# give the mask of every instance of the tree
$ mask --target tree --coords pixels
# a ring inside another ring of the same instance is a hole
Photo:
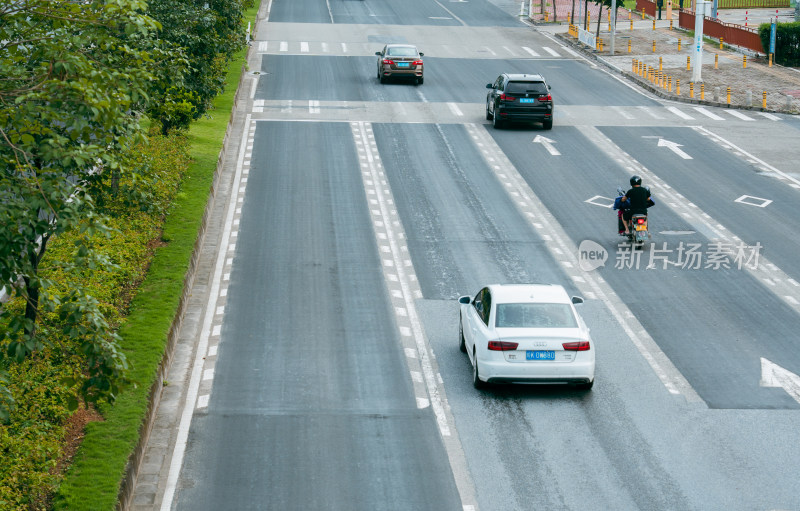
[[[164,80],[156,93],[158,97],[148,113],[151,117],[160,121],[164,134],[175,128],[179,129],[187,127],[192,120],[196,119],[208,110],[212,101],[223,90],[227,60],[246,42],[243,26],[243,0],[150,0],[147,14],[160,23],[162,29],[159,36],[162,41],[170,45],[173,51],[181,52],[189,64],[184,81]]]
[[[73,229],[92,234],[107,229],[95,209],[90,190],[109,173],[122,172],[119,158],[142,134],[139,117],[147,109],[153,81],[158,79],[157,66],[168,54],[159,50],[154,42],[158,24],[144,14],[145,4],[142,0],[0,0],[0,145],[0,284],[10,296],[24,299],[24,312],[3,305],[0,311],[0,372],[11,363],[21,361],[47,344],[47,336],[36,327],[43,312],[57,313],[63,320],[64,330],[85,357],[85,376],[79,389],[86,400],[114,399],[126,367],[125,357],[119,350],[116,337],[89,291],[78,286],[65,292],[55,292],[38,271],[50,238]],[[71,260],[53,262],[66,267],[103,264],[85,244],[77,242]],[[10,399],[0,375],[0,418],[8,419]]]

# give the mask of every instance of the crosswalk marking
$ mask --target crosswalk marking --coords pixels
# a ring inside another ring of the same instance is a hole
[[[615,110],[624,118],[630,120],[636,119],[635,118],[635,117],[629,114],[624,110],[620,107],[616,106],[615,107],[611,107]]]
[[[320,112],[320,104],[319,100],[309,100],[309,113],[312,114],[319,114]]]
[[[523,46],[522,49],[526,51],[535,57],[539,57],[541,55],[529,47]]]
[[[768,119],[775,121],[781,120],[779,119],[781,118],[773,114],[765,112],[758,112],[759,115],[763,116]]]
[[[485,46],[484,45],[483,49],[490,53],[494,56],[498,55],[490,48]]]
[[[712,112],[702,107],[693,107],[696,111],[712,119],[717,120],[724,120],[724,118],[715,114]]]
[[[268,50],[268,42],[266,41],[261,41],[260,43],[259,41],[258,51],[261,53],[266,53]]]
[[[547,52],[556,57],[561,57],[559,56],[561,55],[551,48],[546,46],[541,47]]]
[[[686,120],[694,120],[694,117],[691,116],[685,113],[673,106],[666,108],[671,112],[680,117]]]
[[[453,113],[458,116],[463,116],[464,114],[463,113],[458,107],[455,103],[450,102],[449,104],[448,102],[448,106]]]
[[[511,49],[506,46],[501,47],[507,51],[507,52],[513,56],[516,56],[516,52],[515,54]]]
[[[658,115],[654,112],[653,112],[651,108],[643,106],[639,106],[638,108],[652,117],[659,120],[664,119],[664,118]]]
[[[284,41],[283,40],[280,44],[279,51],[283,52],[287,52],[288,50],[288,42]]]
[[[754,119],[742,113],[735,110],[726,110],[729,114],[746,121],[754,121]]]
[[[301,52],[306,53],[310,52],[309,51],[309,46],[308,42],[302,42],[300,43],[301,47]]]
[[[324,42],[320,44],[322,45],[322,50],[324,53],[328,53],[329,51],[328,44]]]

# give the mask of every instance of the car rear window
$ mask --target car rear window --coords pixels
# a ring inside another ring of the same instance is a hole
[[[391,56],[416,56],[417,52],[415,48],[407,47],[395,47],[387,49],[387,54]]]
[[[540,94],[544,94],[547,92],[547,88],[544,82],[539,81],[533,82],[522,82],[516,81],[507,83],[505,93],[530,94],[536,93]]]
[[[577,322],[571,308],[568,304],[554,303],[514,303],[510,304],[496,304],[496,327],[501,328],[577,328]]]

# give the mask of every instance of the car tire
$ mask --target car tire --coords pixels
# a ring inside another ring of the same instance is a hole
[[[463,325],[461,315],[459,318],[459,345],[461,352],[466,353],[467,353],[467,350],[463,333]]]
[[[486,109],[486,120],[493,120],[493,115],[490,113],[489,108],[489,104],[487,100]]]
[[[422,85],[424,83],[424,79],[423,77],[419,77],[418,79],[417,77],[416,84],[418,85]]]
[[[496,111],[495,112],[493,116],[493,127],[496,129],[501,129],[503,126],[503,121],[499,118],[500,116],[498,115]]]
[[[551,120],[547,120],[542,122],[544,130],[548,130],[552,129],[553,123],[553,121]]]
[[[379,76],[379,80],[381,84],[382,84],[386,83],[386,79],[385,75],[381,74]]]
[[[478,365],[477,356],[475,352],[473,352],[473,357],[474,361],[473,366],[473,384],[474,388],[479,389],[484,389],[487,384],[479,378],[479,369]]]

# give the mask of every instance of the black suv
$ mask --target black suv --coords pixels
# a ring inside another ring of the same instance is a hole
[[[544,129],[552,129],[554,103],[549,91],[551,87],[547,84],[542,76],[537,74],[503,74],[497,78],[493,84],[487,84],[485,88],[492,89],[487,95],[486,106],[486,120],[493,120],[493,126],[500,129],[506,121],[541,122]]]

